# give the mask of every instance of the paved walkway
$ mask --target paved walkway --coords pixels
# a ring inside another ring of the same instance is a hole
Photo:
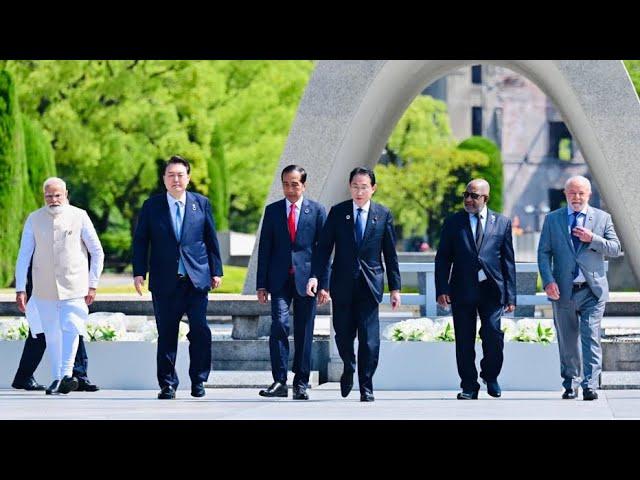
[[[42,392],[31,392],[12,390],[0,390],[0,419],[123,419],[146,420],[150,419],[171,420],[217,419],[222,420],[268,420],[283,419],[306,420],[377,420],[450,419],[499,420],[583,420],[640,419],[640,390],[599,391],[600,398],[592,402],[560,399],[560,392],[538,392],[506,391],[500,399],[489,398],[485,391],[481,391],[479,401],[455,401],[455,391],[377,391],[375,403],[361,403],[357,392],[352,392],[347,399],[340,398],[338,383],[327,383],[310,390],[310,401],[295,401],[288,399],[261,399],[255,389],[207,389],[207,396],[199,400],[191,397],[188,390],[179,390],[177,400],[161,401],[156,399],[156,391],[103,390],[95,393],[73,392],[67,396],[47,396]]]

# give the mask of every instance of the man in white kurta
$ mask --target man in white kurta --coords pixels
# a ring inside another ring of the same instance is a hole
[[[88,307],[94,300],[100,275],[103,269],[104,253],[94,227],[86,212],[69,204],[65,181],[51,176],[43,185],[45,206],[31,213],[25,223],[16,268],[16,303],[23,313],[26,309],[26,280],[29,262],[32,261],[33,292],[30,302],[34,301],[40,316],[41,326],[45,334],[53,381],[46,394],[68,393],[78,388],[78,381],[71,375],[80,335],[86,336],[86,322],[88,315]],[[88,252],[92,258],[87,272]]]

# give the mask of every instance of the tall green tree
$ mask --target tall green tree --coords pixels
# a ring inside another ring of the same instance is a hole
[[[221,136],[215,127],[211,137],[211,152],[208,165],[210,174],[209,195],[216,223],[216,228],[221,231],[229,230],[229,203],[230,199],[229,188],[228,168],[224,154]]]
[[[28,189],[27,171],[24,147],[24,139],[19,105],[14,80],[8,71],[0,71],[0,206],[0,253],[0,285],[7,286],[11,283],[14,277],[14,270],[24,218],[27,213],[24,204],[25,193]]]
[[[224,227],[226,214],[230,228],[251,233],[256,229],[271,180],[302,93],[313,67],[311,61],[134,61],[10,61],[5,64],[18,80],[20,100],[27,115],[51,135],[58,174],[68,182],[72,202],[88,211],[102,239],[106,238],[106,254],[124,251],[124,245],[129,243],[140,206],[149,193],[162,191],[162,163],[171,155],[178,154],[190,160],[192,167],[191,189],[224,202],[222,206],[214,205],[218,224]],[[225,180],[228,194],[217,182]],[[223,205],[226,197],[230,206]]]
[[[457,148],[450,126],[446,103],[427,96],[418,96],[405,112],[391,134],[386,149],[390,160],[388,165],[377,165],[376,170],[378,181],[377,199],[392,209],[396,225],[404,238],[416,235],[427,235],[432,247],[438,244],[441,225],[446,216],[460,208],[462,190],[473,174],[488,163],[488,158],[484,153]]]
[[[378,188],[376,194],[376,198],[392,210],[396,224],[402,227],[403,237],[426,234],[432,247],[436,247],[439,242],[440,230],[445,217],[462,207],[462,193],[466,184],[460,182],[460,171],[470,171],[472,175],[478,168],[488,164],[488,158],[484,153],[468,150],[460,150],[450,146],[433,146],[425,148],[406,149],[409,160],[402,166],[392,165],[377,165],[376,170]]]
[[[48,134],[35,122],[31,120],[26,116],[22,114],[22,123],[24,134],[25,151],[29,182],[29,190],[33,199],[32,205],[35,208],[43,204],[43,198],[42,185],[45,179],[52,176],[56,176],[56,171],[54,154]],[[28,197],[25,193],[25,202]]]
[[[488,208],[498,212],[502,212],[503,200],[503,164],[500,150],[496,144],[489,139],[479,136],[473,136],[459,143],[458,148],[462,150],[472,150],[484,153],[488,158],[488,163],[484,166],[478,168],[476,174],[477,176],[486,180],[490,185],[490,196]]]

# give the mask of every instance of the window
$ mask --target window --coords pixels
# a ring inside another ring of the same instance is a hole
[[[482,66],[480,65],[473,65],[471,68],[471,74],[472,84],[482,84]]]
[[[549,121],[549,147],[548,156],[559,159],[563,161],[570,161],[573,157],[573,144],[572,137],[564,122],[560,121]]]
[[[549,201],[549,207],[551,211],[555,210],[562,207],[565,207],[567,204],[563,189],[548,189]]]
[[[482,107],[474,106],[472,109],[472,120],[471,118],[472,126],[471,124],[472,135],[477,136],[482,136],[482,129],[483,125],[482,118]]]

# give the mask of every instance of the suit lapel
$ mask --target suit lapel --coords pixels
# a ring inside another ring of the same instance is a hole
[[[568,214],[566,208],[564,208],[561,215],[559,219],[562,233],[568,244],[572,252],[576,253],[573,244],[570,233],[570,226]]]
[[[353,201],[349,201],[346,205],[342,215],[343,218],[347,229],[351,232],[351,236],[354,250],[357,250],[357,245],[355,227],[355,219],[353,215]]]
[[[296,229],[296,240],[298,243],[299,236],[308,223],[308,222],[311,217],[311,213],[312,209],[307,199],[303,197],[303,201],[300,209],[298,223]]]
[[[375,223],[377,223],[377,209],[375,204],[371,200],[370,204],[370,208],[368,213],[367,218],[365,229],[360,247],[364,245],[371,233],[375,228]]]
[[[583,227],[592,231],[593,231],[594,223],[595,223],[594,218],[594,213],[593,208],[589,206],[586,213],[586,218],[585,216]],[[581,242],[580,247],[577,253],[583,249],[585,248],[586,244],[587,243]]]
[[[174,238],[177,244],[180,240],[176,237],[175,228],[175,223],[174,212],[171,210],[168,198],[165,195],[164,202],[162,203],[162,207],[166,212],[159,218],[164,218],[168,226],[169,230],[173,233],[172,238]]]
[[[473,235],[472,227],[471,226],[471,222],[469,214],[465,211],[463,211],[463,222],[464,226],[467,236],[468,241],[471,247],[476,250],[476,253],[478,250],[475,243],[475,239]]]
[[[276,209],[277,213],[276,215],[277,221],[285,236],[290,242],[290,237],[288,227],[288,218],[289,210],[287,206],[286,198],[283,198],[279,203]]]
[[[194,196],[189,192],[187,191],[185,199],[184,216],[181,231],[181,238],[180,240],[184,239],[185,233],[193,221],[198,208],[197,202],[195,200]]]
[[[480,247],[478,249],[479,252],[487,242],[487,238],[492,234],[495,227],[496,221],[497,221],[495,213],[491,211],[487,207],[487,217],[485,225],[485,228],[483,232],[483,236]]]

